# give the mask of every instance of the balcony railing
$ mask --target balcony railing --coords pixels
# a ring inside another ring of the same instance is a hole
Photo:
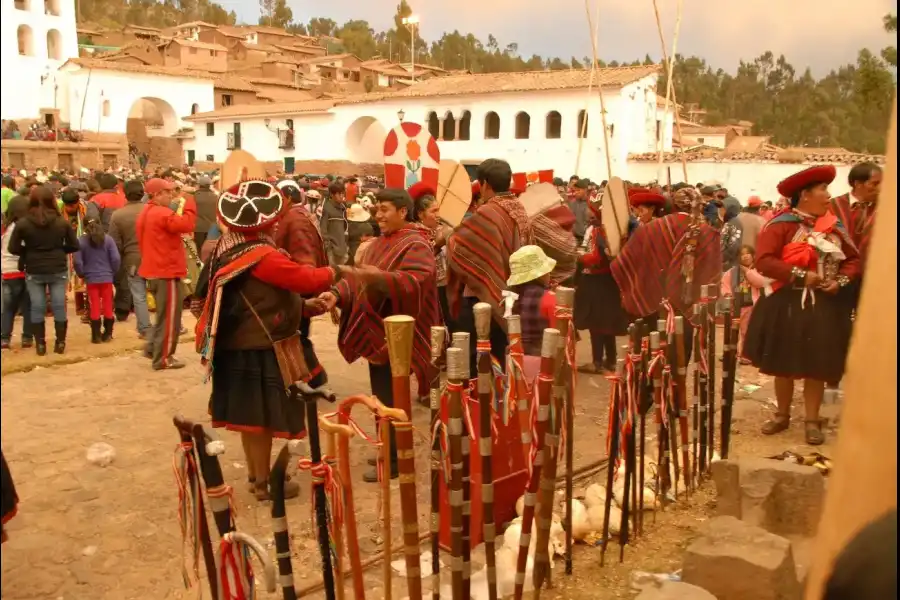
[[[227,135],[226,146],[228,150],[235,150],[241,148],[241,141],[240,134],[236,134],[230,131]]]
[[[294,131],[291,129],[278,129],[278,139],[279,149],[292,150],[294,149]]]

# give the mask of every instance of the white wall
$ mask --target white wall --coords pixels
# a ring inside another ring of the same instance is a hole
[[[763,201],[777,201],[779,197],[776,187],[778,183],[787,177],[811,165],[756,162],[730,162],[695,161],[687,163],[688,183],[694,184],[704,182],[720,181],[728,189],[729,193],[745,204],[749,196],[754,195],[760,196]],[[658,179],[658,163],[629,162],[624,178],[637,183],[646,183]],[[830,189],[833,196],[845,193],[849,190],[847,179],[851,165],[837,165],[837,176]],[[665,180],[666,167],[671,169],[672,183],[684,181],[682,165],[679,161],[674,163],[664,163],[661,180]]]
[[[53,74],[67,59],[78,56],[78,47],[75,18],[74,0],[54,0],[54,6],[58,7],[59,16],[45,14],[44,0],[27,0],[28,10],[17,9],[13,0],[1,0],[0,13],[2,70],[4,83],[0,88],[0,115],[4,119],[39,118],[39,108],[54,108]],[[20,25],[31,27],[32,36],[32,56],[20,56],[18,50],[18,29]],[[59,31],[60,60],[49,58],[47,40],[50,30]],[[57,107],[64,103],[63,97],[58,95]],[[41,76],[49,73],[49,77],[41,84]]]
[[[193,78],[133,73],[96,69],[91,71],[75,66],[68,66],[58,73],[65,82],[65,91],[68,102],[68,119],[73,129],[114,133],[125,133],[129,114],[133,105],[142,98],[155,99],[154,105],[162,114],[165,124],[164,135],[170,135],[187,124],[180,119],[191,114],[192,105],[197,103],[200,111],[211,111],[214,107],[214,96],[212,80]],[[103,102],[108,102],[108,110],[104,115]]]
[[[371,156],[367,162],[380,162],[384,134],[399,123],[397,114],[402,108],[405,120],[427,126],[428,116],[433,110],[441,119],[449,110],[458,120],[466,110],[471,113],[470,141],[438,141],[442,158],[478,161],[488,158],[504,158],[517,172],[552,168],[558,177],[567,178],[574,173],[579,143],[577,125],[579,112],[587,107],[589,117],[588,134],[583,143],[578,173],[598,181],[608,178],[602,133],[599,94],[588,96],[586,90],[517,94],[510,93],[424,98],[393,98],[378,102],[341,105],[324,114],[271,115],[270,128],[284,127],[284,118],[294,119],[295,150],[278,150],[276,134],[266,129],[262,117],[232,119],[215,122],[215,136],[206,136],[206,122],[196,121],[194,140],[185,142],[185,150],[193,149],[198,161],[211,154],[220,162],[226,156],[225,133],[233,130],[233,122],[241,122],[242,147],[264,161],[282,161],[288,155],[298,160],[359,160],[360,153]],[[656,115],[655,78],[649,77],[641,82],[604,93],[608,127],[614,126],[610,142],[613,173],[617,175],[626,168],[627,155],[631,152],[648,152],[656,149],[655,130]],[[366,152],[354,152],[353,144],[348,144],[348,131],[357,130],[360,119],[372,121]],[[555,109],[562,117],[561,139],[545,139],[546,115]],[[531,116],[530,139],[515,139],[515,117],[522,110]],[[500,119],[500,139],[484,139],[486,113],[495,111]],[[671,127],[662,127],[666,135],[666,150],[671,149]],[[646,89],[651,89],[648,100],[644,94]]]

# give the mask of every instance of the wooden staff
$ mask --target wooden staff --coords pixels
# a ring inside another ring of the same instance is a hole
[[[707,470],[708,446],[708,397],[709,387],[708,366],[706,362],[708,358],[707,350],[708,338],[708,297],[705,285],[701,289],[700,314],[700,325],[696,333],[698,347],[697,362],[699,369],[699,384],[700,388],[699,409],[699,459],[697,477],[698,484]]]
[[[717,360],[716,351],[717,341],[716,337],[717,327],[717,294],[716,287],[712,285],[707,285],[707,293],[709,297],[708,308],[707,350],[708,384],[709,388],[707,396],[708,400],[708,455],[707,470],[712,459],[715,447],[716,399],[716,368]]]
[[[665,344],[661,349],[660,335],[658,331],[650,332],[649,343],[650,351],[652,358],[651,368],[649,374],[652,380],[657,432],[657,442],[658,448],[655,490],[661,506],[670,487],[669,474],[669,431],[666,425],[667,421],[666,406],[662,382],[662,378],[665,360],[657,357],[665,357]]]
[[[331,559],[331,552],[328,519],[328,500],[326,494],[327,473],[326,466],[323,462],[319,434],[317,400],[326,397],[326,393],[306,386],[300,387],[296,385],[291,387],[291,392],[296,402],[298,395],[305,404],[306,416],[306,424],[310,450],[310,473],[314,493],[317,536],[322,563],[324,588],[326,600],[336,600],[336,595],[333,566]]]
[[[666,465],[672,465],[672,469],[667,469],[665,476],[674,497],[677,501],[677,484],[680,473],[680,467],[678,453],[677,424],[678,420],[677,397],[677,358],[675,345],[676,341],[674,329],[667,331],[666,320],[658,320],[656,329],[661,332],[667,332],[660,337],[660,348],[664,361],[662,384],[663,406],[666,428]],[[664,498],[660,505],[668,499]],[[674,473],[674,482],[671,480]]]
[[[418,539],[418,516],[416,492],[416,478],[410,392],[410,370],[415,330],[415,318],[404,315],[394,315],[384,319],[384,324],[392,375],[392,389],[395,407],[407,413],[408,420],[394,423],[396,441],[406,566],[407,572],[407,583],[410,600],[422,600],[421,572]]]
[[[732,325],[731,298],[727,298],[729,306],[724,307],[722,312],[724,324],[723,339],[723,358],[721,391],[722,397],[721,431],[720,438],[721,449],[720,454],[723,459],[727,457],[730,438],[730,427],[732,415],[732,405],[729,396],[729,391],[733,392],[733,384],[729,386],[729,381],[733,381],[732,376],[734,366],[733,355],[736,350],[733,346],[732,335]]]
[[[492,460],[492,404],[494,387],[491,355],[490,330],[492,319],[492,306],[487,303],[476,303],[473,309],[477,338],[477,354],[479,413],[479,448],[482,459],[482,515],[489,600],[496,600],[498,596],[496,574],[495,536],[496,536],[493,501],[494,490]]]
[[[199,483],[199,474],[195,456],[195,450],[193,436],[193,425],[177,415],[172,419],[179,435],[181,452],[184,460],[184,470],[185,479],[178,484],[184,485],[191,490],[180,490],[185,495],[181,502],[187,502],[187,494],[190,493],[195,515],[197,515],[197,520],[194,524],[194,535],[202,553],[207,573],[207,578],[211,593],[214,598],[219,598],[219,589],[215,554],[213,550],[209,530],[204,498]],[[184,537],[189,526],[187,523],[182,523],[182,533]],[[186,510],[182,518],[191,518],[190,510]],[[185,573],[185,585],[190,588],[190,583]]]
[[[462,475],[463,463],[462,446],[467,442],[463,435],[463,417],[462,400],[463,388],[468,378],[468,371],[464,358],[468,351],[454,347],[446,349],[446,357],[449,401],[448,428],[451,473],[448,485],[449,493],[451,549],[451,583],[453,600],[463,600],[462,539],[463,505],[463,490]]]
[[[694,489],[699,480],[700,466],[699,457],[699,425],[701,417],[699,399],[702,387],[701,382],[701,343],[700,345],[701,334],[700,327],[694,329],[693,334],[693,348],[692,354],[694,363],[692,383],[693,384],[692,405],[692,447],[691,488]],[[699,303],[694,305],[694,314],[699,319],[701,309]]]
[[[515,367],[506,369],[510,387],[516,385],[516,407],[520,426],[522,449],[525,464],[529,464],[531,459],[530,455],[532,442],[532,436],[530,418],[530,403],[529,382],[524,380],[524,352],[521,337],[521,318],[517,315],[507,316],[508,349],[508,364],[514,363]]]
[[[624,440],[624,466],[625,466],[621,522],[620,527],[620,563],[624,561],[624,550],[629,541],[630,529],[629,520],[633,518],[632,512],[636,506],[632,501],[635,471],[635,427],[636,409],[634,405],[640,394],[640,337],[642,322],[638,320],[629,327],[629,334],[630,342],[628,355],[627,376],[631,380],[626,380],[624,406],[624,414],[626,418],[622,425]]]
[[[606,496],[604,506],[604,515],[602,535],[603,544],[601,550],[600,566],[604,566],[606,550],[609,544],[609,522],[612,500],[614,496],[614,478],[617,468],[619,453],[620,431],[620,414],[623,395],[622,390],[624,367],[624,359],[618,359],[615,378],[610,382],[611,390],[608,443],[607,479],[606,484]]]
[[[565,368],[563,373],[565,388],[565,434],[566,438],[565,451],[566,470],[565,493],[565,573],[571,576],[573,568],[573,508],[574,436],[574,423],[575,415],[574,411],[575,389],[575,331],[571,322],[573,317],[575,289],[561,286],[556,289],[556,313],[557,327],[560,331],[565,341]]]
[[[356,432],[349,426],[333,423],[324,416],[319,416],[319,425],[321,429],[325,434],[326,446],[325,453],[329,463],[332,467],[333,475],[337,480],[341,489],[351,479],[351,473],[348,464],[346,469],[342,464],[334,462],[340,460],[339,439],[344,439],[347,445]],[[332,515],[333,523],[333,533],[335,549],[335,564],[337,600],[343,600],[345,591],[343,575],[344,571],[343,558],[344,551],[343,536],[336,515]],[[343,497],[337,500],[343,504],[343,515],[346,515],[346,501]]]
[[[440,518],[440,476],[444,459],[441,446],[441,372],[444,365],[443,360],[446,334],[447,330],[442,326],[431,326],[431,358],[434,375],[430,388],[431,428],[432,435],[431,458],[431,488],[430,492],[431,508],[431,521],[430,526],[432,558],[432,600],[440,600],[440,544],[439,540]]]
[[[470,417],[469,404],[471,400],[468,376],[466,374],[466,383],[462,392],[463,414],[463,441],[461,449],[462,453],[462,569],[463,579],[462,588],[463,598],[468,599],[471,594],[470,586],[471,580],[471,484],[470,465],[471,443],[474,425],[469,422]],[[469,332],[457,332],[452,334],[453,346],[464,350],[463,359],[467,373],[471,374],[470,353],[471,344]]]
[[[391,455],[391,421],[384,419],[378,419],[378,431],[381,454],[379,458],[381,471],[381,497],[382,541],[386,559],[382,564],[383,594],[384,600],[392,600],[392,571],[389,558],[393,553],[392,544],[393,540],[392,531],[392,519],[390,475]]]
[[[688,410],[686,394],[686,374],[684,332],[684,319],[681,315],[674,318],[674,339],[675,389],[676,398],[674,402],[679,422],[682,458],[682,469],[685,488],[685,493],[689,493],[691,488],[690,482],[691,478],[690,445],[688,427]],[[676,480],[675,485],[677,491],[677,472],[678,466],[676,461]],[[673,441],[672,448],[673,454],[677,447]],[[674,431],[674,420],[671,426]]]
[[[283,600],[296,600],[297,596],[294,584],[291,557],[291,546],[286,514],[286,507],[284,491],[285,479],[290,458],[289,445],[285,444],[281,449],[270,471],[270,479],[269,484],[272,502],[271,513],[278,570]]]
[[[365,586],[363,576],[363,568],[359,548],[355,504],[352,486],[352,478],[348,475],[343,482],[344,515],[351,574],[353,578],[354,594],[356,600],[365,600]],[[386,407],[376,396],[356,395],[342,399],[338,404],[337,409],[338,422],[343,426],[349,426],[353,407],[360,404],[369,409],[381,423],[380,430],[382,434],[390,434],[388,421],[404,422],[408,420],[406,413],[399,409]],[[390,478],[386,472],[381,482],[383,494],[382,508],[387,510],[387,519],[382,519],[382,536],[386,550],[390,550],[391,542],[391,528],[389,495],[390,489]],[[350,459],[349,436],[338,436],[338,452],[339,468],[342,474],[350,473]],[[384,599],[389,599],[391,595],[391,584],[392,576],[389,559],[383,572]],[[390,464],[389,447],[389,435],[382,446],[382,465],[385,469]]]
[[[635,535],[643,535],[644,500],[646,439],[646,414],[652,406],[652,381],[649,375],[650,351],[648,330],[651,324],[647,324],[644,335],[641,341],[641,348],[640,403],[638,408],[639,412],[639,436],[637,476],[636,480],[634,504],[638,509],[635,514]]]
[[[545,435],[549,418],[551,394],[557,353],[561,340],[559,330],[549,328],[544,330],[541,351],[541,364],[535,392],[536,396],[533,401],[537,404],[533,408],[536,412],[531,458],[529,462],[531,470],[523,502],[522,524],[514,590],[514,600],[521,600],[524,592],[525,575],[533,522],[535,514],[537,492],[541,478],[541,472],[544,460],[543,448],[545,444]]]
[[[537,531],[533,574],[534,596],[535,600],[540,598],[541,591],[546,581],[547,587],[552,587],[550,556],[550,532],[552,524],[555,487],[559,462],[560,434],[562,430],[563,412],[568,402],[567,391],[571,386],[571,374],[568,357],[569,333],[571,313],[566,314],[565,309],[571,307],[571,296],[568,288],[560,288],[565,290],[563,300],[564,311],[557,311],[557,326],[560,333],[560,343],[557,350],[554,378],[551,390],[552,395],[550,415],[542,446],[543,462],[537,501],[537,514],[536,525]],[[557,309],[560,301],[558,288],[557,293]]]

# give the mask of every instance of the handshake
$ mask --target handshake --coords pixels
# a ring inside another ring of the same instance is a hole
[[[367,265],[357,267],[339,266],[335,268],[335,281],[345,278],[354,279],[365,286],[376,283],[382,279],[383,272],[376,267]],[[310,317],[317,316],[335,309],[339,298],[335,288],[322,293],[317,297],[304,300],[304,315]]]

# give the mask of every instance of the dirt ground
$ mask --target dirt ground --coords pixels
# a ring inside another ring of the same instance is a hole
[[[177,354],[189,364],[180,371],[154,372],[141,354],[133,322],[118,325],[113,344],[90,345],[88,327],[73,322],[66,356],[36,357],[33,351],[14,350],[2,353],[2,446],[20,496],[19,515],[8,524],[9,539],[2,551],[2,596],[8,600],[156,600],[197,597],[197,587],[185,591],[181,574],[182,554],[172,462],[177,437],[170,418],[176,414],[204,421],[209,392],[191,343],[182,343]],[[574,554],[574,575],[565,576],[559,559],[553,573],[554,588],[543,593],[545,599],[598,600],[633,597],[630,583],[633,572],[671,573],[679,568],[682,552],[699,524],[714,512],[714,487],[709,482],[694,495],[657,514],[646,514],[644,535],[626,548],[624,564],[618,562],[618,545],[611,546],[601,569],[599,547],[577,545]],[[772,410],[772,383],[749,368],[739,369],[731,456],[769,456],[789,449],[806,451],[800,419],[788,432],[769,439],[758,435],[759,426]],[[578,376],[575,469],[605,457],[608,387],[603,376]],[[238,528],[256,537],[274,554],[268,505],[255,502],[245,487],[246,473],[238,435],[222,431],[227,450],[220,460],[226,479],[235,489]],[[321,576],[317,546],[311,534],[308,475],[297,473],[302,489],[299,499],[289,502],[288,511],[294,551],[294,576],[298,589],[315,583]],[[382,550],[377,519],[378,486],[361,482],[373,449],[355,438],[351,462],[363,560]],[[335,348],[336,328],[322,318],[313,326],[313,339],[338,397],[369,391],[367,369],[362,362],[347,366]],[[426,533],[428,525],[427,408],[416,406],[413,417],[417,432],[419,532]],[[84,457],[89,446],[102,441],[115,447],[116,460],[106,468],[91,465]],[[365,572],[369,598],[382,598],[380,569],[378,565]],[[398,494],[392,493],[394,549],[401,548]],[[405,580],[395,575],[392,585],[394,598],[406,598]],[[579,363],[591,355],[586,341],[578,347]],[[829,457],[834,439],[833,431],[820,451]],[[580,489],[602,477],[598,474],[575,485]],[[372,432],[372,422],[363,415],[359,420],[364,428]],[[185,325],[192,330],[193,320],[185,312]],[[281,597],[277,594],[260,593],[259,598]],[[321,404],[320,412],[331,411],[331,405]],[[826,408],[834,416],[836,406]]]

